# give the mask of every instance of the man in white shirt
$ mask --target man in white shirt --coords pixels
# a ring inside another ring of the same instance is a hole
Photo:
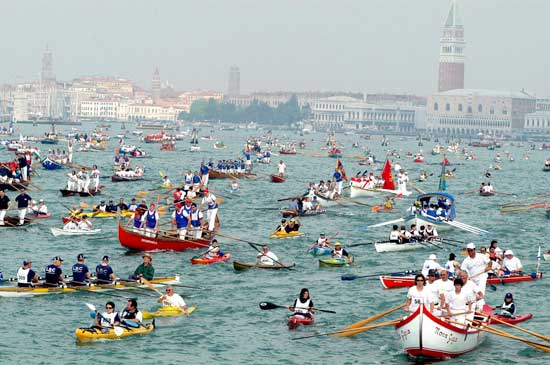
[[[172,286],[168,286],[166,289],[166,294],[159,298],[158,303],[162,303],[163,306],[168,306],[177,307],[181,309],[186,317],[188,314],[188,308],[183,298],[179,294],[175,293]]]
[[[278,174],[280,177],[284,177],[286,170],[286,164],[281,160],[279,164],[278,165]]]
[[[438,271],[442,268],[439,263],[436,262],[437,258],[435,254],[431,254],[425,262],[424,262],[422,270],[422,274],[426,277],[431,269]]]
[[[462,270],[458,276],[463,282],[463,286],[462,290],[468,295],[474,298],[476,304],[475,308],[480,311],[482,310],[485,303],[484,298],[484,291],[477,285],[471,280],[469,280],[469,276],[467,271]]]
[[[491,268],[491,260],[487,256],[480,254],[476,253],[475,247],[475,243],[469,242],[467,246],[468,257],[465,258],[461,265],[461,269],[467,272],[470,279],[472,281],[479,287],[483,294],[485,294],[485,291],[488,274],[487,273]]]
[[[257,257],[259,265],[260,264],[273,266],[276,262],[278,265],[278,258],[273,252],[269,251],[268,247],[265,244],[262,248],[262,252],[258,253]]]
[[[453,281],[449,279],[449,274],[447,270],[441,268],[440,275],[441,279],[435,281],[434,284],[437,289],[437,296],[439,300],[441,310],[445,307],[445,295],[450,292],[454,290],[454,286]]]
[[[514,256],[514,254],[512,250],[506,250],[504,253],[503,268],[504,266],[504,273],[508,275],[510,274],[513,275],[518,275],[522,273],[522,266],[521,262],[518,258]]]

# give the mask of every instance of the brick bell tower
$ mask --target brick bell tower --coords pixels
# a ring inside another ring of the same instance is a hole
[[[438,89],[440,92],[454,89],[464,89],[464,63],[465,59],[464,54],[465,43],[464,38],[464,31],[462,21],[459,15],[459,11],[456,0],[452,0],[449,11],[442,33],[440,40],[439,74]]]

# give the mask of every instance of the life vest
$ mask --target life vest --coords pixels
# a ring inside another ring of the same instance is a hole
[[[186,210],[182,207],[179,211],[175,211],[175,216],[176,224],[177,228],[183,228],[187,227],[188,223],[188,214],[187,216],[184,214]]]
[[[156,215],[156,210],[152,211],[154,212],[148,211],[147,210],[146,223],[147,228],[155,228],[157,222]]]
[[[514,302],[508,303],[504,302],[501,307],[501,311],[504,312],[504,311],[510,313],[511,316],[515,315],[516,308]]]
[[[22,286],[32,286],[32,282],[28,281],[28,275],[31,269],[29,268],[25,269],[22,267],[18,269],[17,276],[17,282]]]
[[[130,312],[125,309],[122,313],[121,317],[124,319],[136,319],[137,315],[140,312],[138,311],[137,311],[133,313]]]
[[[133,219],[134,221],[134,227],[136,228],[140,228],[141,226],[141,216],[140,216],[136,214],[135,214]]]
[[[193,179],[193,175],[190,175],[186,174],[184,180],[185,184],[188,185],[192,183]]]
[[[199,215],[200,211],[198,209],[196,212],[192,212],[191,215],[191,225],[194,227],[199,227],[201,224]]]
[[[389,241],[392,242],[399,242],[399,232],[397,231],[391,231],[389,237]]]
[[[309,310],[311,299],[306,300],[303,304],[299,299],[297,299],[294,308],[295,306],[295,313],[305,314],[309,313]]]

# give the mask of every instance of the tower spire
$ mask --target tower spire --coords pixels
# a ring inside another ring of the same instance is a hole
[[[451,0],[449,11],[442,32],[440,40],[439,75],[438,89],[440,92],[455,89],[460,89],[464,88],[464,63],[465,59],[464,54],[465,43],[464,38],[464,31],[462,21],[457,3],[457,0]]]

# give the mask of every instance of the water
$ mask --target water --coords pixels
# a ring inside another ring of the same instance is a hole
[[[210,291],[176,288],[189,305],[198,305],[199,309],[188,318],[160,318],[153,334],[120,340],[79,345],[75,341],[74,328],[90,325],[87,302],[102,308],[107,300],[113,299],[119,310],[125,305],[124,299],[89,293],[80,293],[27,298],[0,298],[3,319],[0,323],[0,363],[78,363],[90,359],[99,363],[233,363],[296,364],[325,362],[333,363],[405,364],[411,362],[403,353],[390,326],[349,338],[323,337],[294,341],[297,336],[333,331],[404,302],[406,290],[383,290],[378,280],[341,281],[340,276],[345,273],[364,275],[418,268],[430,253],[435,253],[443,264],[451,251],[460,254],[455,247],[446,246],[441,250],[422,249],[415,252],[378,254],[370,244],[349,249],[356,259],[352,268],[319,268],[317,260],[305,252],[322,229],[329,235],[339,231],[337,239],[344,244],[367,242],[387,236],[389,227],[363,231],[360,227],[403,216],[414,195],[398,201],[398,209],[388,213],[371,213],[370,208],[358,205],[329,207],[329,214],[301,219],[306,237],[289,240],[269,240],[268,235],[280,221],[279,212],[267,209],[285,206],[275,200],[304,192],[307,182],[330,178],[335,166],[335,159],[312,157],[324,146],[325,134],[305,135],[307,148],[298,155],[273,157],[275,163],[281,158],[287,163],[289,177],[284,184],[272,184],[266,174],[276,172],[276,166],[255,165],[260,178],[255,181],[240,179],[242,193],[239,197],[225,193],[229,180],[213,180],[210,186],[226,199],[219,210],[223,233],[256,242],[267,242],[282,261],[297,264],[296,270],[234,272],[231,263],[203,266],[190,264],[190,260],[198,251],[153,253],[153,262],[157,275],[181,274],[183,284],[209,287]],[[495,190],[527,197],[547,193],[546,174],[540,170],[547,153],[506,145],[500,150],[473,149],[479,160],[463,161],[453,154],[447,154],[452,163],[456,163],[456,178],[448,181],[448,191],[457,197],[457,220],[492,231],[490,238],[480,238],[466,232],[452,231],[452,238],[488,246],[491,238],[497,238],[501,246],[513,249],[528,272],[535,271],[538,245],[544,243],[548,222],[542,209],[504,215],[497,212],[501,204],[516,199],[500,196],[487,198],[457,194],[477,188],[497,152],[511,151],[517,161],[502,161],[502,171],[493,171]],[[128,254],[116,238],[96,239],[52,236],[48,227],[61,227],[60,217],[66,213],[65,205],[82,201],[94,205],[100,198],[61,198],[58,189],[65,184],[67,170],[49,171],[38,168],[40,176],[32,180],[45,191],[29,193],[33,198],[46,200],[53,217],[25,230],[4,229],[0,267],[6,277],[13,277],[24,258],[31,258],[40,274],[53,256],[60,255],[65,259],[62,269],[68,274],[77,254],[86,253],[88,266],[93,269],[104,254],[110,255],[115,272],[125,278],[141,261],[140,255]],[[156,180],[131,183],[114,183],[102,178],[107,194],[100,199],[129,199],[136,193],[150,188],[160,181],[159,170],[164,171],[174,182],[182,171],[198,169],[200,159],[238,157],[248,132],[244,131],[214,133],[230,147],[223,151],[214,150],[211,141],[201,141],[201,153],[189,153],[189,140],[178,142],[178,152],[160,152],[157,144],[145,145],[132,136],[126,142],[143,146],[154,158],[131,161],[146,166],[148,178]],[[505,358],[509,363],[545,364],[549,356],[521,343],[489,335],[481,349],[446,362],[450,364],[477,363],[500,364]],[[533,312],[535,316],[524,326],[546,334],[550,315],[543,305],[549,290],[545,280],[498,287],[496,291],[487,291],[487,303],[499,306],[506,292],[512,291],[521,312]],[[335,310],[337,314],[317,313],[315,325],[288,332],[286,325],[287,310],[260,311],[258,302],[268,301],[283,305],[290,305],[303,286],[308,288],[317,307]],[[414,184],[426,191],[436,190],[440,166],[429,164],[439,162],[442,157],[428,155],[434,142],[424,142],[425,164],[417,164],[404,157],[406,151],[418,152],[417,142],[413,137],[401,140],[394,136],[389,147],[402,150],[400,162],[414,182],[422,168],[434,173],[428,182]],[[110,132],[113,136],[107,152],[75,153],[75,161],[85,165],[98,164],[104,176],[112,174],[111,163],[119,129],[116,124]],[[363,146],[369,146],[379,160],[386,155],[379,136],[366,141],[356,136],[339,136],[338,141],[346,146],[345,155],[359,155],[361,150],[351,148],[351,143],[357,141]],[[256,253],[248,244],[219,238],[223,249],[240,261],[253,261]],[[136,292],[127,292],[129,296],[138,296],[139,308],[151,310],[157,307],[155,298],[143,296]],[[95,225],[103,230],[102,237],[116,232],[116,220],[95,220]],[[368,168],[345,156],[343,162],[349,176]],[[4,161],[13,156],[1,149],[0,160]],[[367,203],[379,204],[382,198],[368,198]],[[294,131],[279,134],[295,139]],[[32,132],[42,133],[47,129],[38,127]],[[526,152],[531,160],[521,159]],[[211,133],[203,129],[202,136]]]

